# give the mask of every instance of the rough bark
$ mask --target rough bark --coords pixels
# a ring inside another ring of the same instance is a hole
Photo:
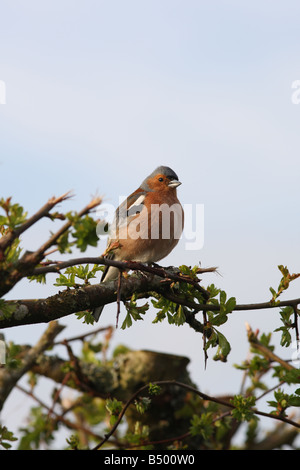
[[[106,283],[85,286],[72,289],[67,289],[47,298],[37,299],[27,299],[12,301],[8,301],[8,304],[15,306],[15,311],[9,316],[5,315],[0,311],[0,328],[5,328],[29,324],[49,322],[76,312],[93,309],[99,306],[115,302],[117,299],[117,281],[111,281]],[[121,299],[127,299],[131,297],[133,293],[144,294],[153,291],[160,292],[169,286],[172,281],[162,280],[159,276],[148,274],[134,274],[122,280],[121,293],[120,292]]]

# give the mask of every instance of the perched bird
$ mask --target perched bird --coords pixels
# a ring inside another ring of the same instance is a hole
[[[181,184],[176,174],[170,167],[160,166],[153,171],[141,184],[139,188],[130,195],[116,210],[104,256],[120,261],[135,261],[143,263],[154,263],[167,256],[177,244],[183,230],[184,220],[183,209],[177,197],[176,188]],[[118,278],[119,269],[111,266],[106,268],[102,275],[101,282],[106,282]],[[97,322],[104,307],[100,306],[95,309],[92,314]]]

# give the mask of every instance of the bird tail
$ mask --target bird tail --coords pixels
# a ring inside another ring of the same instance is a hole
[[[104,306],[105,305],[98,307],[94,309],[92,314],[94,318],[95,322],[98,322],[99,319],[103,310]]]
[[[118,268],[115,268],[111,266],[109,268],[108,265],[102,275],[100,283],[101,282],[107,282],[111,280],[117,279],[119,271]],[[97,307],[93,310],[92,314],[95,320],[95,322],[98,322],[104,308],[104,305]]]

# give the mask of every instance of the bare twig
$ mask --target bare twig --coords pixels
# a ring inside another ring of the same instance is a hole
[[[72,225],[72,221],[69,220],[55,233],[38,249],[30,255],[34,258],[34,260],[38,262],[40,259],[49,248],[55,244],[59,237],[69,229]],[[79,217],[81,217],[87,214],[94,208],[101,204],[102,200],[100,197],[96,197],[85,207],[76,215]]]
[[[256,334],[253,331],[248,323],[246,323],[246,326],[248,339],[250,343],[253,347],[254,348],[259,351],[266,357],[271,361],[273,361],[277,362],[281,365],[287,370],[290,371],[296,369],[291,364],[285,361],[278,356],[272,351],[259,341]],[[300,370],[299,372],[299,377],[300,375]]]
[[[28,219],[21,225],[15,229],[6,233],[0,240],[0,250],[3,251],[17,238],[24,232],[42,218],[49,215],[49,211],[56,205],[72,197],[71,193],[68,192],[59,197],[53,197],[41,208],[32,216]]]
[[[0,296],[5,295],[10,290],[23,278],[32,275],[36,266],[44,259],[46,253],[68,229],[72,226],[73,222],[72,220],[68,220],[57,232],[51,235],[49,239],[36,250],[33,252],[26,251],[22,257],[16,262],[12,266],[9,271],[3,273],[0,284]],[[79,218],[91,212],[94,208],[100,204],[102,200],[100,197],[96,197],[83,209],[76,215]],[[67,197],[67,195],[65,195],[60,198],[53,200],[52,204],[59,202]],[[39,213],[39,216],[34,216],[34,221],[29,222],[31,225],[39,219],[43,215]],[[45,208],[42,212],[45,215]],[[26,224],[24,231],[28,227]],[[4,245],[5,247],[5,240]]]
[[[106,327],[99,327],[99,328],[83,334],[69,338],[62,340],[64,341],[55,342],[54,345],[59,345],[57,344],[65,345],[65,341],[67,341],[69,343],[75,341],[83,341],[89,336],[95,336],[97,333],[102,332],[109,330],[109,332],[112,328],[112,326],[110,325]]]

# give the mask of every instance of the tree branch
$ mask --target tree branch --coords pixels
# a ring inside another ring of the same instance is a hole
[[[113,266],[126,270],[143,271],[143,276],[138,272],[122,280],[121,289],[118,289],[118,280],[92,285],[86,285],[72,289],[67,289],[47,298],[39,299],[8,300],[7,303],[15,306],[15,311],[8,317],[0,312],[0,327],[5,328],[15,326],[38,323],[48,322],[80,311],[91,310],[99,306],[115,302],[117,299],[119,290],[119,299],[125,300],[131,297],[133,293],[140,294],[140,297],[148,297],[153,291],[178,304],[190,309],[185,311],[186,320],[194,330],[203,333],[204,329],[202,323],[195,319],[195,314],[201,311],[219,311],[220,304],[200,303],[176,295],[170,287],[174,280],[189,283],[198,288],[203,295],[208,295],[207,291],[194,280],[181,274],[177,268],[167,268],[147,266],[137,262],[111,260],[104,257],[90,258],[92,257],[79,258],[87,263],[102,264]],[[286,306],[297,306],[300,302],[300,297],[275,303],[267,302],[244,304],[237,304],[232,311],[237,311],[276,308]],[[35,270],[38,274],[43,267]],[[74,264],[78,264],[78,259],[74,259]],[[54,270],[57,272],[57,265]]]
[[[29,324],[49,322],[76,312],[87,310],[92,310],[98,306],[108,304],[116,301],[117,297],[117,286],[118,280],[105,283],[90,285],[72,289],[67,289],[47,298],[39,299],[27,299],[11,301],[7,301],[8,304],[15,306],[15,310],[9,317],[2,314],[0,309],[0,327],[5,328]],[[150,275],[133,275],[123,280],[120,294],[122,299],[126,299],[131,297],[133,293],[146,293],[150,291],[162,292],[161,277]],[[163,280],[164,284],[172,282]]]
[[[24,232],[42,218],[49,215],[49,211],[56,205],[62,202],[71,197],[70,192],[68,192],[59,197],[53,197],[41,208],[32,216],[21,225],[13,230],[9,230],[0,240],[0,251],[4,252],[5,249],[17,238]]]
[[[143,265],[145,264],[129,261],[117,261],[102,256],[98,257],[88,257],[78,258],[62,262],[53,262],[53,265],[42,266],[34,269],[33,274],[34,275],[49,273],[57,273],[62,269],[81,264],[103,264],[103,265],[116,267],[122,270],[137,270],[150,273],[155,274],[164,278],[168,278],[177,281],[186,282],[195,286],[198,285],[198,289],[207,297],[207,291],[201,287],[197,281],[193,281],[187,276],[180,275],[179,271],[171,273],[167,268]],[[300,298],[296,298],[288,300],[275,302],[270,301],[246,304],[237,304],[233,310],[234,311],[253,310],[275,308],[290,306],[296,309],[300,302]],[[196,312],[203,311],[219,311],[220,307],[217,303],[213,305],[209,303],[201,304],[185,300],[169,293],[166,297],[174,302],[188,307]],[[217,272],[217,268],[212,267],[210,268],[199,268],[199,273]]]
[[[70,220],[65,224],[55,233],[50,237],[48,241],[44,243],[41,247],[32,254],[35,264],[37,264],[46,251],[48,249],[55,244],[59,237],[69,229],[72,225],[72,221]],[[82,217],[87,214],[96,207],[101,204],[103,198],[96,197],[85,207],[77,214],[77,217]]]
[[[115,358],[113,363],[95,363],[79,360],[77,365],[80,370],[80,374],[74,381],[74,375],[79,371],[72,367],[72,375],[65,385],[83,392],[87,392],[87,386],[89,387],[89,391],[92,395],[103,398],[114,397],[122,401],[126,401],[139,387],[141,383],[152,382],[153,380],[172,379],[175,377],[182,377],[187,380],[187,375],[186,368],[189,362],[188,358],[171,354],[140,350],[141,351],[130,351]],[[65,360],[57,356],[52,356],[43,354],[39,359],[32,367],[32,371],[40,375],[51,379],[57,383],[61,384],[65,378],[65,367],[70,364],[70,360]],[[134,375],[131,371],[135,371]]]
[[[22,257],[7,270],[0,273],[0,297],[6,294],[10,290],[23,278],[32,275],[36,266],[43,260],[46,251],[57,242],[58,239],[72,226],[73,222],[69,220],[64,225],[36,250],[33,252],[26,251]],[[66,198],[66,195],[59,198],[51,200],[26,223],[21,226],[21,233],[43,216],[49,214],[49,206]],[[96,197],[76,215],[79,218],[89,213],[93,209],[103,202],[100,197]],[[0,240],[2,243],[5,247],[12,236],[15,240],[15,232],[9,232],[7,235],[9,239],[5,241],[6,234]]]

